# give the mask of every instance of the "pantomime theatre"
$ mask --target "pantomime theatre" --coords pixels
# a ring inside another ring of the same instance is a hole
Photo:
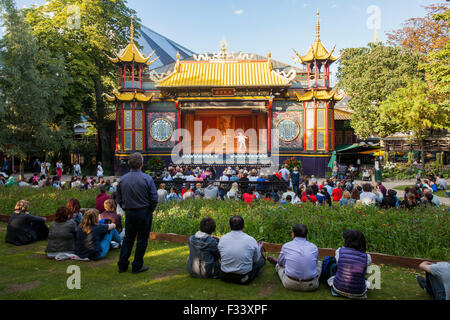
[[[134,42],[133,26],[129,44],[111,60],[120,70],[120,88],[107,96],[108,101],[115,102],[116,136],[116,171],[120,172],[120,164],[133,152],[141,152],[146,159],[157,156],[169,163],[182,163],[197,166],[214,166],[218,169],[230,166],[269,166],[273,163],[277,164],[293,156],[301,160],[304,173],[323,176],[335,146],[335,103],[344,97],[330,87],[330,65],[338,59],[325,48],[320,39],[319,13],[317,13],[316,38],[309,51],[304,55],[295,52],[294,58],[301,67],[278,68],[269,51],[266,57],[249,54],[228,52],[224,39],[218,53],[205,53],[181,60],[178,54],[176,62],[163,72],[159,69],[148,71],[148,67],[159,57],[144,56]]]

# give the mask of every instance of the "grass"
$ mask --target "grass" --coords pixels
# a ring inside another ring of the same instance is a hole
[[[439,196],[437,197],[441,197],[445,198],[445,192],[450,192],[450,190],[448,187],[447,190],[448,191],[440,190],[436,192],[433,192],[433,194]],[[396,186],[394,189],[398,190],[403,191],[407,188],[411,188],[411,185],[399,185],[401,186]]]
[[[111,251],[105,259],[97,262],[57,261],[48,259],[44,254],[46,241],[20,247],[4,243],[6,224],[0,224],[0,300],[82,300],[109,299],[132,300],[236,300],[272,299],[277,300],[347,300],[343,298],[332,297],[328,287],[322,283],[317,291],[305,293],[286,290],[282,285],[272,265],[266,264],[261,276],[248,286],[243,287],[233,284],[225,283],[217,279],[192,279],[184,269],[189,250],[187,244],[177,244],[164,242],[150,241],[144,260],[145,265],[151,267],[147,273],[134,275],[130,272],[122,274],[117,273],[118,250]],[[373,290],[368,293],[368,300],[428,300],[432,299],[416,284],[415,276],[419,274],[417,270],[381,265],[381,290]],[[69,290],[66,285],[68,277],[66,270],[69,265],[78,265],[81,270],[81,290]]]

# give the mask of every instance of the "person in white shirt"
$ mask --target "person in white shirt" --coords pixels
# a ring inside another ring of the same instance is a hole
[[[360,195],[360,200],[357,202],[366,205],[376,205],[379,200],[379,198],[373,192],[373,188],[371,184],[367,183],[362,186],[363,191]]]
[[[244,226],[244,219],[240,216],[233,216],[229,221],[231,231],[220,238],[218,246],[221,258],[220,273],[219,277],[222,281],[245,285],[250,283],[254,278],[261,274],[265,262],[265,258],[262,254],[262,244],[258,244],[256,240],[252,237],[243,232]]]
[[[287,168],[287,167],[286,163],[283,168],[279,171],[282,175],[283,180],[286,180],[284,181],[289,182],[289,178],[290,172]]]
[[[102,166],[102,164],[103,163],[99,162],[97,168],[97,177],[100,178],[98,179],[103,178],[103,174],[104,174]]]

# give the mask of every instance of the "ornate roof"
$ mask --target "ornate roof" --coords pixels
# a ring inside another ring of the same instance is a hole
[[[191,60],[181,61],[178,60],[173,69],[164,77],[160,79],[155,79],[158,88],[173,87],[280,87],[287,87],[295,77],[295,69],[288,74],[273,68],[273,64],[271,60],[270,53],[268,58],[264,60],[248,60],[238,59],[239,56],[223,53],[223,55],[219,54],[213,58],[203,56],[205,60],[189,61]],[[232,57],[226,60],[225,56]]]
[[[145,57],[136,45],[134,41],[134,27],[131,21],[130,32],[130,41],[128,45],[119,53],[121,54],[116,54],[116,58],[112,58],[108,57],[113,63],[124,62],[133,62],[145,64],[149,66],[159,58],[159,57],[151,61],[150,59],[153,55],[155,51],[152,52],[149,56]]]
[[[154,94],[152,93],[127,92],[120,92],[116,90],[113,91],[114,96],[111,96],[107,94],[104,94],[104,95],[108,101],[113,102],[117,100],[122,101],[132,101],[147,102],[151,100]]]
[[[305,62],[309,62],[314,60],[326,60],[335,61],[339,58],[332,55],[335,49],[335,47],[329,52],[324,46],[320,40],[320,28],[319,17],[319,13],[317,10],[316,36],[316,38],[313,44],[305,56],[302,56],[294,50],[295,53],[298,58],[298,62],[301,64]]]
[[[299,93],[295,93],[299,101],[312,101],[313,99],[318,100],[332,100],[339,101],[343,99],[345,94],[338,94],[336,89],[331,91],[323,90],[317,90],[307,91],[305,94],[301,95]]]

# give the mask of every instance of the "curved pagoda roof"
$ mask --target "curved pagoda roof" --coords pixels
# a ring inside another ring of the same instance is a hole
[[[128,45],[118,54],[117,53],[115,58],[108,57],[113,63],[126,62],[133,62],[138,63],[145,64],[149,66],[159,58],[158,56],[155,60],[150,60],[153,55],[155,51],[148,55],[150,56],[145,57],[141,52],[134,41],[134,27],[131,21],[130,32],[130,41]]]
[[[337,89],[331,91],[321,90],[314,90],[308,91],[304,94],[302,95],[298,93],[295,93],[299,101],[303,101],[322,100],[332,100],[339,101],[343,99],[345,95],[346,94],[338,94]]]
[[[317,10],[316,36],[316,38],[313,44],[307,53],[303,57],[294,50],[295,53],[298,58],[300,63],[309,62],[316,60],[326,60],[335,61],[339,59],[339,58],[332,55],[335,49],[335,47],[329,52],[322,43],[320,39],[320,30],[319,13]]]
[[[153,97],[154,95],[153,93],[149,93],[131,92],[119,92],[118,90],[114,90],[113,93],[114,97],[107,94],[103,94],[108,101],[113,102],[117,100],[122,101],[128,102],[133,101],[146,102],[150,101]]]

